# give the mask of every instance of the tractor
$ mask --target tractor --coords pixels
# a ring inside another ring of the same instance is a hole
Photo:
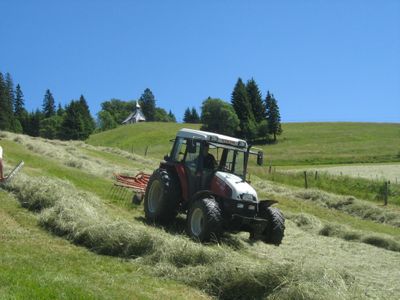
[[[250,233],[250,239],[259,240],[276,245],[280,244],[284,236],[285,220],[279,209],[270,206],[278,202],[274,200],[259,200],[255,190],[246,179],[246,173],[250,155],[256,155],[258,166],[263,164],[263,151],[253,151],[245,140],[215,133],[184,128],[178,131],[170,153],[164,159],[150,177],[144,195],[144,208],[146,220],[151,223],[167,225],[172,222],[178,213],[186,214],[186,232],[192,238],[200,242],[217,241],[224,231],[233,232],[246,231]]]

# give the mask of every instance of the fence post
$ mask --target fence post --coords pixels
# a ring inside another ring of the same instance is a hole
[[[307,173],[308,172],[304,171],[304,177],[305,187],[307,190],[308,186],[307,177]]]
[[[269,167],[269,171],[268,171],[270,175],[271,173],[272,167],[270,163]]]
[[[318,171],[315,171],[315,180],[319,179],[318,178]]]
[[[388,199],[389,189],[389,182],[387,181],[385,181],[384,196],[384,206],[387,206]]]
[[[149,145],[148,147],[147,145],[145,151],[144,155],[146,158],[147,154]]]

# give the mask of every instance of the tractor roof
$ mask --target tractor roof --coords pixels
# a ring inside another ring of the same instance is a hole
[[[208,141],[209,142],[228,145],[237,147],[242,148],[247,148],[247,143],[245,140],[239,139],[232,137],[215,133],[204,131],[203,131],[184,128],[180,130],[179,130],[177,134],[177,137],[188,138],[192,139]]]

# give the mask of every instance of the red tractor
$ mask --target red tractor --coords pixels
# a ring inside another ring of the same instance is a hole
[[[261,165],[263,160],[263,152],[252,152],[246,141],[223,135],[203,131],[187,129],[181,129],[177,134],[171,153],[164,157],[165,161],[161,162],[159,168],[154,171],[150,178],[145,191],[144,202],[145,216],[148,221],[166,225],[174,219],[178,213],[187,213],[187,223],[186,227],[188,235],[194,239],[204,242],[219,238],[223,231],[233,232],[244,231],[250,232],[250,239],[259,239],[279,246],[284,236],[284,217],[278,209],[271,207],[277,201],[271,200],[259,200],[256,191],[246,180],[246,174],[249,156],[257,155],[257,164]],[[218,161],[214,157],[209,151],[217,155]]]

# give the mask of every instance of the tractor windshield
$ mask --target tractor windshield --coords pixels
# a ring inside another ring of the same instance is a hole
[[[221,171],[232,173],[242,178],[244,178],[245,174],[245,154],[246,154],[243,150],[232,147],[228,147],[224,146],[222,149],[222,154],[220,160],[218,169]]]

